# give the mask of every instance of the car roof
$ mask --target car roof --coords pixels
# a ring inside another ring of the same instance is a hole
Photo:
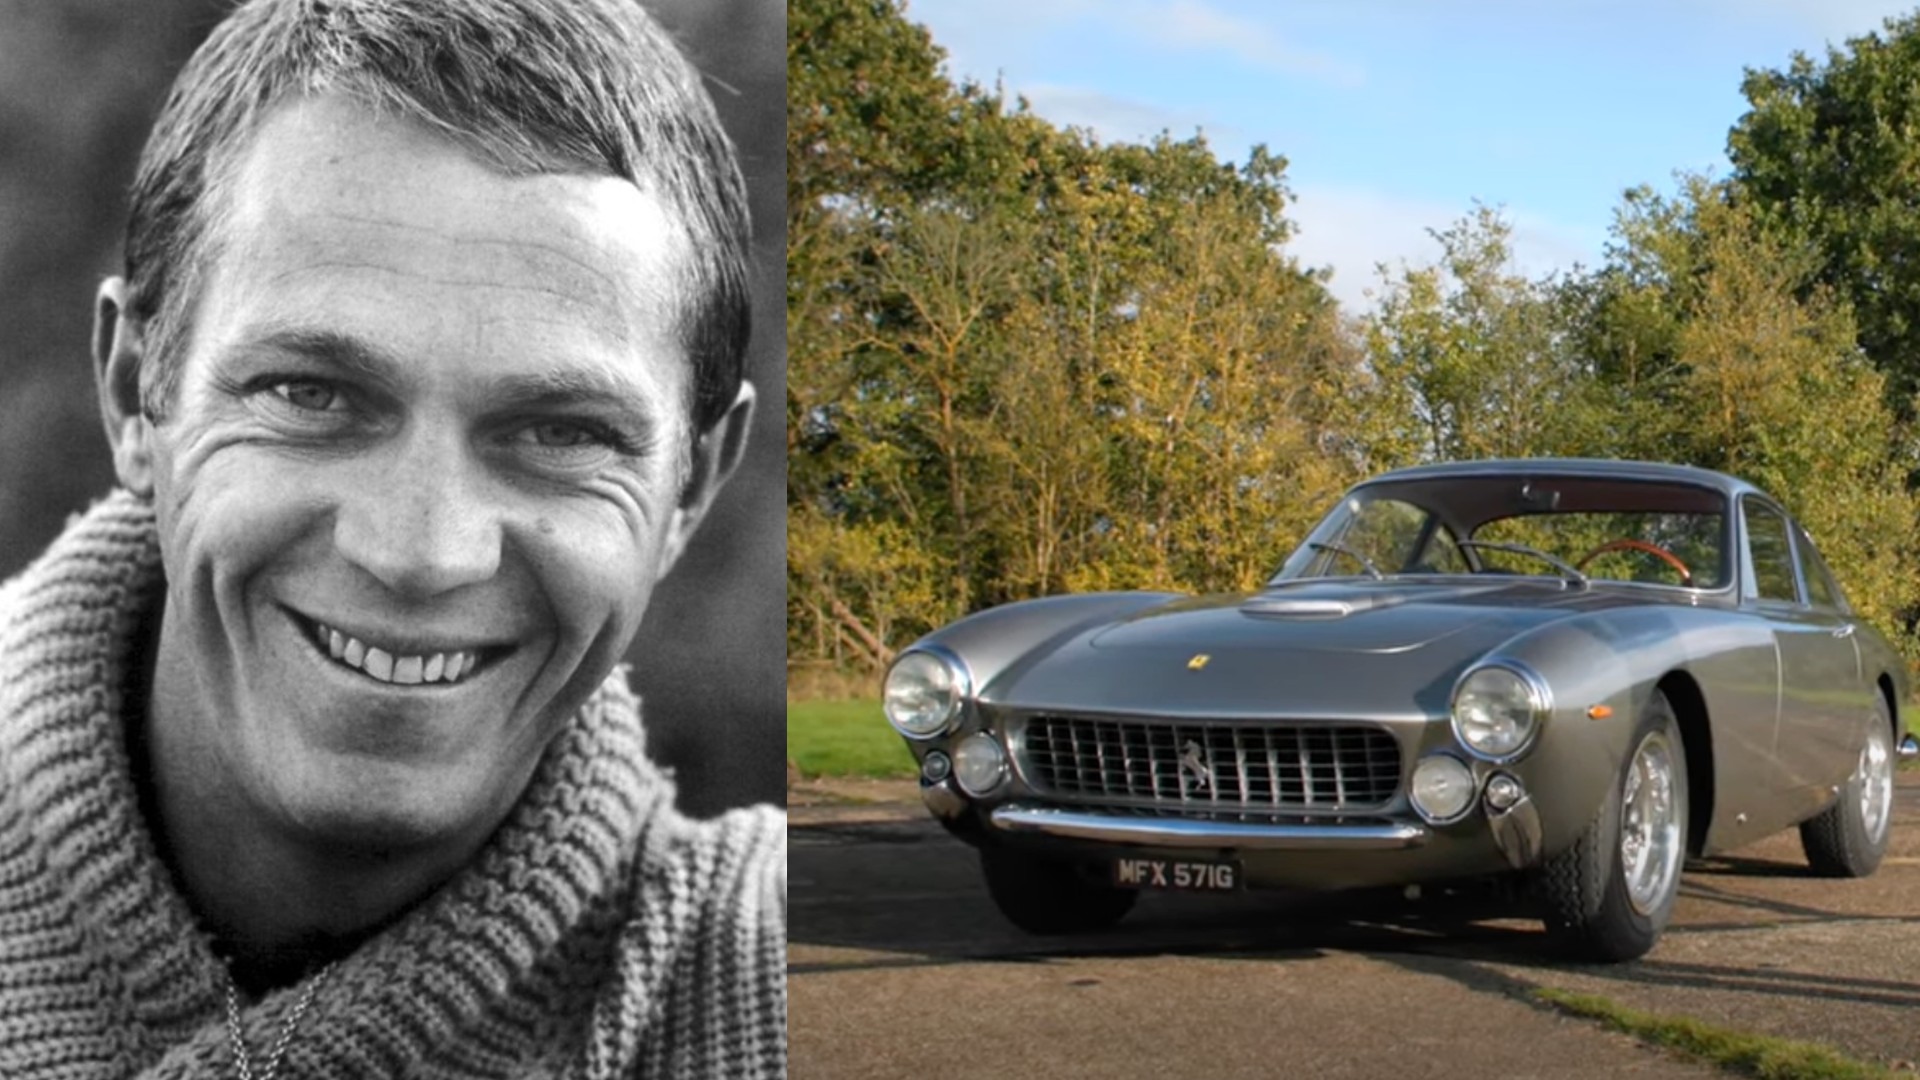
[[[1720,472],[1692,466],[1640,461],[1587,458],[1557,458],[1541,457],[1457,461],[1421,465],[1395,470],[1372,477],[1358,486],[1364,487],[1375,483],[1474,477],[1514,476],[1553,476],[1682,483],[1710,488],[1726,495],[1730,500],[1744,494],[1766,495],[1750,482]]]

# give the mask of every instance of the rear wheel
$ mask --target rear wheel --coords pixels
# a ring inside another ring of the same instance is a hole
[[[987,888],[997,907],[1008,920],[1029,933],[1049,935],[1085,932],[1109,927],[1125,916],[1137,900],[1137,892],[1089,880],[1071,864],[1006,849],[984,848],[980,853]]]
[[[1875,691],[1876,713],[1852,775],[1841,788],[1835,802],[1820,814],[1799,826],[1803,849],[1814,873],[1830,877],[1863,877],[1875,871],[1885,852],[1889,838],[1893,791],[1894,759],[1891,716],[1885,699]]]
[[[1637,958],[1650,950],[1671,917],[1685,857],[1688,800],[1685,751],[1669,701],[1657,690],[1636,733],[1618,780],[1574,845],[1550,858],[1535,874],[1536,890],[1544,906],[1546,926],[1560,947],[1575,959],[1613,963]]]

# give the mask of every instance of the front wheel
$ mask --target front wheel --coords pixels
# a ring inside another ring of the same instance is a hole
[[[1137,892],[1088,880],[1070,864],[1005,849],[982,848],[980,856],[988,892],[1005,918],[1029,933],[1049,935],[1094,931],[1113,925],[1128,913],[1137,899]]]
[[[1688,801],[1685,749],[1669,701],[1657,690],[1638,728],[1619,778],[1591,821],[1571,847],[1551,857],[1536,873],[1535,882],[1549,933],[1569,956],[1586,961],[1617,962],[1635,959],[1650,950],[1671,917],[1685,857]]]
[[[1887,849],[1892,812],[1894,760],[1891,714],[1884,698],[1875,692],[1875,714],[1852,775],[1841,788],[1836,801],[1823,812],[1799,826],[1803,849],[1814,873],[1829,877],[1864,877],[1875,871]]]

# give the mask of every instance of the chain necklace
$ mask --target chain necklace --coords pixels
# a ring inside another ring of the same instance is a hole
[[[295,1030],[319,987],[331,972],[333,964],[329,963],[306,985],[299,999],[283,1021],[280,1033],[269,1053],[264,1069],[257,1080],[272,1080],[277,1072]],[[226,1013],[232,1052],[240,1080],[255,1080],[240,1023],[237,990],[231,975],[226,979],[225,994]]]

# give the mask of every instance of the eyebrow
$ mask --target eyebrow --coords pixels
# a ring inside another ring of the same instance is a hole
[[[263,348],[290,354],[342,369],[349,374],[386,384],[395,382],[402,365],[397,356],[357,337],[325,329],[293,327],[271,329],[251,341],[249,350]]]
[[[490,387],[490,396],[514,404],[534,406],[570,405],[602,405],[647,418],[643,395],[637,385],[612,373],[595,368],[569,368],[502,377]]]
[[[489,387],[488,397],[499,407],[511,410],[554,411],[582,408],[612,413],[629,429],[628,436],[633,442],[643,445],[652,443],[661,423],[648,399],[633,382],[598,368],[570,368],[504,377]]]

